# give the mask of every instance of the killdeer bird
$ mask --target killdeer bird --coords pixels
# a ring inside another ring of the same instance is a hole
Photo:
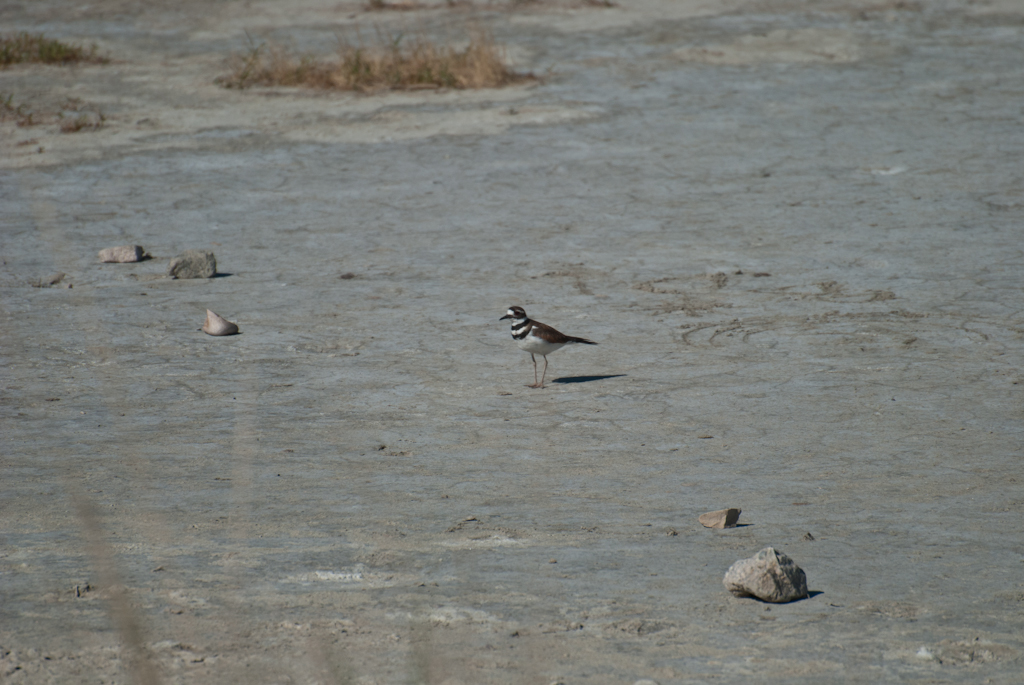
[[[519,348],[531,354],[535,372],[535,383],[527,387],[536,388],[543,388],[548,363],[547,356],[567,344],[574,343],[593,345],[598,344],[586,339],[565,335],[549,326],[530,319],[523,308],[513,305],[500,320],[512,319],[511,336],[517,341]],[[534,354],[538,354],[544,357],[544,368],[539,383],[537,379],[537,363]]]

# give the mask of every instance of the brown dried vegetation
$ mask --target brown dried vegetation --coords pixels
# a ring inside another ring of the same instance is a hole
[[[98,107],[91,106],[78,98],[66,97],[60,102],[32,106],[25,103],[15,103],[13,94],[6,95],[0,94],[0,123],[12,119],[18,127],[43,126],[57,124],[61,133],[74,133],[82,131],[97,130],[105,126],[106,116]]]
[[[100,113],[92,117],[88,114],[81,114],[71,117],[61,117],[60,129],[62,133],[74,133],[86,130],[97,130],[103,127],[106,118]]]
[[[364,11],[371,12],[396,11],[412,11],[421,9],[421,5],[414,0],[394,0],[390,1],[384,0],[369,0],[364,8]]]
[[[379,33],[377,45],[369,48],[357,43],[341,42],[334,58],[322,58],[310,55],[297,55],[279,46],[261,44],[252,46],[247,55],[235,56],[232,73],[217,80],[223,87],[240,89],[255,85],[270,86],[299,86],[324,89],[364,91],[442,88],[492,88],[533,80],[533,74],[518,74],[506,67],[502,50],[485,31],[474,31],[467,47],[461,50],[448,45],[439,45],[422,36],[403,41],[403,33],[395,37]]]
[[[88,48],[67,44],[55,39],[46,38],[43,34],[32,34],[25,31],[12,35],[0,36],[0,69],[21,63],[65,64],[80,63],[108,63],[110,59],[99,55],[95,45]]]
[[[5,121],[9,119],[13,119],[19,127],[36,125],[36,117],[36,113],[30,108],[23,103],[14,103],[13,98],[13,94],[9,94],[6,98],[0,95],[0,121]]]

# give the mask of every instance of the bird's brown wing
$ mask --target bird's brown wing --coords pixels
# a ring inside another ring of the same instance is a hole
[[[557,344],[578,343],[596,345],[597,343],[583,338],[567,336],[550,326],[536,321],[532,321],[533,327],[533,334],[538,336],[549,342]]]

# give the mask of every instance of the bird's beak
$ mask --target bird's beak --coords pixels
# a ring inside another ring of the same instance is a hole
[[[512,318],[512,316],[507,314],[506,315],[500,318],[499,320],[503,320]]]

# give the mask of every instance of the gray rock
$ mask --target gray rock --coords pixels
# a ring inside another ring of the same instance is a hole
[[[108,263],[124,263],[137,262],[141,260],[145,254],[145,250],[142,246],[134,245],[126,245],[102,249],[99,252],[99,258],[101,262]]]
[[[723,583],[730,592],[738,596],[752,596],[767,602],[779,603],[788,602],[807,597],[808,592],[805,572],[787,556],[768,546],[753,557],[735,562],[726,572]]]
[[[706,513],[701,515],[698,520],[704,527],[713,528],[728,528],[735,527],[742,510],[735,508],[730,508]]]
[[[214,253],[198,250],[188,250],[171,260],[168,271],[168,275],[173,278],[183,279],[202,278],[211,278],[217,273],[216,266],[216,259]]]

